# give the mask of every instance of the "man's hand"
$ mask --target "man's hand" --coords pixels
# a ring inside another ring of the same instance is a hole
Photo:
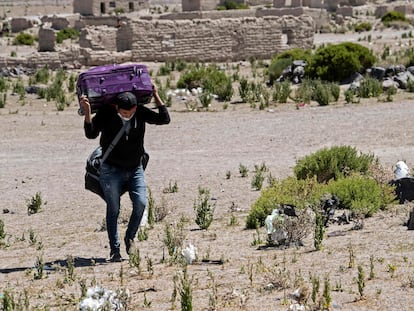
[[[86,123],[91,123],[91,107],[88,98],[84,95],[83,94],[80,98],[80,105],[83,112],[84,112],[85,120]]]
[[[152,86],[153,90],[153,96],[158,107],[159,106],[163,106],[164,104],[158,93],[158,88],[157,86],[153,84]]]

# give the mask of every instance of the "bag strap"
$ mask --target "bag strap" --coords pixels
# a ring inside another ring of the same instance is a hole
[[[110,153],[118,142],[125,131],[129,123],[129,121],[126,121],[123,126],[117,134],[113,140],[104,154],[102,158],[101,163],[102,163],[106,160]]]

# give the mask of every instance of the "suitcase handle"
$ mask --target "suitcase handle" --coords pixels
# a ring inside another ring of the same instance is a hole
[[[130,80],[131,80],[136,76],[140,77],[143,71],[142,68],[138,68],[138,66],[134,66],[133,69],[133,71],[130,75]],[[100,77],[99,82],[99,84],[102,84],[105,80],[105,78],[104,77]],[[119,69],[114,69],[111,71],[119,71]]]

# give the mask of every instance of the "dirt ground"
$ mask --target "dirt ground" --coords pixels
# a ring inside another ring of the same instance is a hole
[[[77,103],[73,103],[63,111],[57,111],[54,104],[28,94],[23,105],[15,95],[8,94],[6,107],[0,109],[0,217],[4,224],[6,236],[0,250],[0,300],[7,291],[12,294],[15,302],[32,310],[78,310],[83,288],[100,287],[115,291],[123,289],[129,292],[127,310],[180,310],[180,293],[174,301],[174,277],[182,275],[183,267],[171,263],[164,241],[166,237],[165,227],[176,228],[179,222],[184,220],[184,248],[191,242],[197,249],[198,259],[188,267],[192,290],[193,310],[288,310],[294,299],[289,295],[302,285],[312,291],[311,276],[320,280],[317,302],[322,300],[325,280],[330,282],[331,310],[412,311],[414,291],[414,233],[404,225],[413,205],[395,205],[365,221],[363,230],[352,230],[353,224],[328,226],[322,251],[314,251],[312,234],[304,240],[304,247],[282,249],[264,248],[266,233],[264,227],[257,231],[245,229],[245,222],[251,206],[260,195],[251,185],[255,165],[265,164],[272,177],[281,179],[292,175],[297,160],[324,147],[350,145],[365,153],[374,153],[390,175],[397,160],[405,160],[410,167],[414,167],[414,132],[411,128],[414,94],[399,92],[391,102],[372,100],[350,105],[341,101],[325,108],[313,105],[298,108],[293,104],[282,104],[263,110],[233,101],[226,109],[223,103],[214,102],[208,112],[188,112],[183,99],[176,99],[170,109],[172,123],[165,126],[147,126],[145,146],[151,157],[146,173],[147,184],[157,207],[168,210],[166,218],[148,230],[148,239],[137,243],[141,259],[139,268],[131,267],[122,244],[123,263],[108,263],[109,252],[106,231],[101,229],[105,214],[105,205],[101,199],[84,189],[84,170],[86,157],[98,144],[98,140],[87,140],[83,133],[83,118],[77,114]],[[198,230],[193,207],[200,187],[209,189],[216,205],[213,222],[209,230]],[[315,44],[347,40],[358,41],[359,36],[324,34],[315,36]],[[122,240],[131,207],[128,198],[123,196],[119,229]],[[27,215],[28,202],[39,193],[43,203],[40,213]],[[359,264],[365,272],[364,298],[360,298],[357,281]],[[375,44],[383,39],[396,41],[401,35],[391,32],[394,37],[385,33],[373,36]],[[249,177],[242,178],[238,170],[242,164],[249,169]],[[9,45],[2,41],[0,54],[10,55]],[[40,260],[44,269],[41,279],[36,265]],[[32,52],[18,46],[18,56]],[[70,270],[70,258],[74,258],[74,271]],[[315,307],[313,300],[308,298],[309,309]],[[175,185],[179,188],[177,192],[166,191]]]
[[[348,105],[341,102],[328,107],[308,106],[299,109],[293,104],[277,105],[265,110],[252,109],[248,104],[232,103],[225,109],[222,103],[215,103],[208,112],[187,112],[183,103],[175,101],[170,109],[172,122],[165,126],[148,126],[145,144],[151,158],[146,173],[146,179],[156,205],[169,211],[167,217],[148,231],[149,239],[137,243],[141,257],[140,270],[130,266],[123,245],[122,256],[126,259],[121,263],[108,263],[107,233],[102,229],[105,211],[104,201],[83,188],[85,159],[99,142],[83,137],[83,118],[78,115],[76,102],[59,113],[54,105],[28,95],[23,106],[15,96],[9,95],[6,107],[0,110],[0,208],[0,217],[5,225],[6,245],[0,248],[0,295],[11,291],[15,301],[24,305],[25,298],[31,310],[78,310],[82,286],[89,288],[95,285],[111,290],[127,289],[130,296],[128,310],[163,310],[180,309],[180,294],[173,303],[174,276],[183,274],[180,265],[168,263],[170,258],[164,243],[166,224],[175,229],[178,222],[184,219],[184,248],[190,243],[197,247],[198,260],[188,267],[195,310],[237,310],[287,310],[293,300],[289,295],[301,284],[312,289],[311,275],[320,279],[319,296],[323,293],[324,280],[329,279],[332,310],[411,310],[414,292],[414,233],[405,226],[411,206],[397,205],[366,220],[363,230],[351,230],[352,225],[330,226],[321,251],[314,251],[312,235],[305,239],[303,247],[285,249],[261,248],[253,242],[266,240],[265,229],[245,231],[245,220],[252,204],[261,194],[251,187],[254,165],[265,163],[274,179],[292,176],[296,160],[321,148],[337,145],[351,145],[361,151],[375,154],[391,175],[394,163],[403,158],[411,167],[414,162],[413,146],[414,132],[410,126],[414,109],[411,94],[400,93],[389,103],[374,101]],[[213,223],[208,230],[198,230],[193,207],[200,187],[209,189],[216,205]],[[28,201],[40,192],[43,203],[41,212],[29,216],[27,212]],[[359,299],[357,280],[357,265],[364,267],[366,279],[364,299]],[[123,239],[130,205],[126,196],[122,199],[120,234]],[[240,165],[246,166],[251,174],[243,179],[239,172]],[[41,279],[35,263],[43,260],[44,270]],[[68,268],[71,255],[75,260],[73,274]],[[178,187],[178,192],[167,193],[172,184]],[[374,269],[375,277],[368,279],[370,269]],[[352,257],[356,264],[349,268]]]

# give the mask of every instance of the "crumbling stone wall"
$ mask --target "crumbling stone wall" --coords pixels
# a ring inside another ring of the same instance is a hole
[[[121,9],[126,13],[141,10],[149,7],[149,0],[115,0],[74,0],[73,3],[74,13],[78,13],[82,15],[89,16],[99,16],[107,14],[113,14],[116,10]]]
[[[227,19],[213,20],[208,19],[167,21],[167,20],[150,21],[140,20],[130,21],[130,26],[133,34],[132,49],[132,58],[137,60],[148,61],[156,60],[163,61],[178,59],[190,61],[235,61],[255,57],[261,59],[270,58],[276,53],[293,48],[311,48],[313,43],[314,23],[311,17],[303,15],[298,17],[290,16],[276,17]]]
[[[39,42],[38,51],[41,52],[48,52],[53,51],[55,50],[56,36],[55,32],[53,29],[47,28],[43,28],[43,27],[39,29]]]
[[[375,14],[376,18],[380,18],[387,13],[391,11],[395,11],[399,12],[403,14],[413,14],[413,7],[410,5],[397,5],[399,6],[391,4],[387,5],[384,5],[376,7],[376,9]]]
[[[182,11],[196,11],[213,10],[217,7],[218,1],[214,0],[182,0]]]
[[[93,27],[89,27],[82,29],[79,39],[79,43],[80,47],[85,48],[89,48],[93,50],[105,50],[115,52],[117,51],[117,28],[105,26],[97,26]]]
[[[194,19],[213,19],[232,18],[255,17],[259,18],[269,16],[276,16],[281,17],[286,15],[290,15],[298,17],[302,15],[306,15],[310,16],[314,19],[315,29],[319,29],[324,25],[329,24],[330,20],[329,13],[324,9],[318,9],[306,7],[284,7],[282,8],[269,8],[257,10],[253,9],[240,10],[212,11],[185,12],[165,14],[159,17],[162,19],[169,20]]]

